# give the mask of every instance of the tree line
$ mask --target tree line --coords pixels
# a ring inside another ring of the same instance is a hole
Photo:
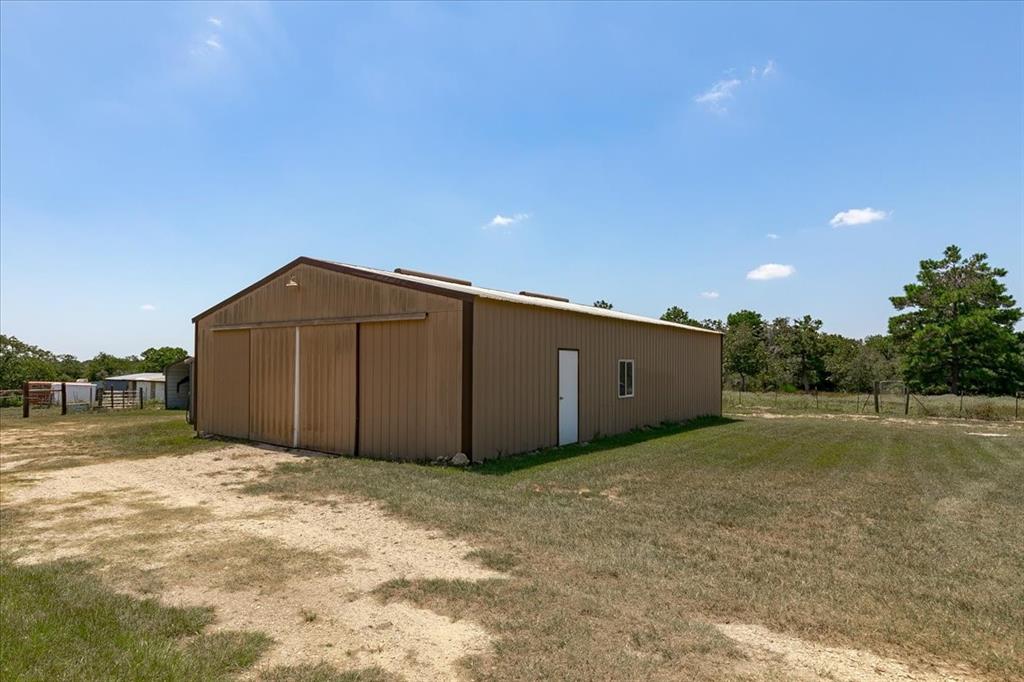
[[[857,392],[871,390],[875,381],[903,381],[916,393],[965,393],[1005,395],[1024,390],[1024,332],[1014,331],[1024,314],[1002,282],[1008,271],[990,265],[986,253],[964,257],[957,245],[946,247],[942,258],[922,260],[916,281],[903,287],[903,293],[889,298],[896,312],[889,320],[888,333],[856,339],[821,331],[822,321],[811,316],[767,320],[758,312],[743,309],[727,316],[725,320],[694,320],[680,306],[669,307],[660,319],[726,332],[723,342],[723,370],[725,383],[741,390],[823,390]],[[594,305],[611,309],[612,305],[602,300]]]
[[[680,306],[669,307],[660,319],[723,331],[723,370],[726,383],[742,390],[801,390],[870,391],[875,381],[904,380],[916,393],[964,392],[1005,396],[1024,389],[1024,333],[1014,329],[1024,315],[1002,282],[1008,271],[990,265],[984,252],[965,258],[957,246],[948,246],[941,259],[922,260],[916,281],[903,287],[903,293],[889,298],[896,312],[889,320],[888,333],[858,339],[822,332],[822,320],[811,317],[766,319],[757,311],[739,310],[722,319],[693,320]],[[83,378],[93,381],[116,375],[139,372],[158,372],[187,356],[185,349],[174,347],[148,348],[139,355],[120,357],[102,352],[85,361],[68,354],[59,355],[0,334],[0,388],[17,388],[26,380],[72,381]],[[593,305],[612,310],[612,304],[600,299]]]
[[[107,377],[140,372],[161,372],[169,365],[184,359],[189,355],[184,349],[177,347],[148,348],[139,355],[117,356],[102,351],[89,360],[80,360],[72,354],[58,354],[24,342],[13,336],[0,335],[0,388],[7,389],[19,388],[24,381],[75,381],[82,379],[97,381]]]

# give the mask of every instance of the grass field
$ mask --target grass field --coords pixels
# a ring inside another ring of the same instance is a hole
[[[564,448],[463,470],[342,458],[325,458],[286,464],[248,486],[248,494],[336,503],[339,497],[378,500],[399,517],[471,542],[473,561],[506,573],[509,577],[474,581],[455,579],[392,579],[375,588],[381,605],[407,603],[481,623],[496,639],[488,653],[464,660],[464,674],[476,679],[790,679],[792,671],[778,660],[755,660],[722,624],[752,624],[815,644],[869,651],[926,671],[936,667],[985,680],[1024,678],[1024,429],[1007,425],[779,417],[735,417],[637,432],[581,447]],[[84,612],[67,604],[84,589],[60,568],[4,565],[0,610],[5,645],[0,650],[2,672],[34,670],[41,650],[72,651],[47,670],[50,678],[75,679],[75,667],[58,668],[61,660],[96,669],[119,655],[101,642],[78,638],[107,606]],[[132,615],[109,628],[152,670],[187,671],[164,679],[187,679],[191,669],[213,678],[243,670],[264,643],[254,631],[205,641],[203,612],[163,613],[156,605],[119,601],[116,607]],[[75,451],[84,447],[93,459],[152,456],[218,445],[191,439],[179,415],[84,416],[57,456],[64,467],[83,464]],[[265,673],[267,680],[385,679],[379,671],[342,672],[313,665]],[[8,646],[8,639],[28,630],[39,633],[29,646]],[[39,454],[25,465],[42,471],[53,465]],[[45,428],[58,445],[64,421]]]
[[[515,579],[474,586],[445,581],[389,585],[381,590],[386,599],[409,599],[457,615],[478,618],[503,637],[495,657],[470,663],[472,672],[501,679],[534,678],[638,679],[686,674],[715,679],[738,653],[708,622],[748,621],[814,641],[870,650],[910,661],[960,664],[997,679],[1024,676],[1024,609],[1024,437],[1019,430],[1005,438],[970,437],[962,427],[790,419],[709,420],[688,427],[636,433],[583,448],[571,448],[461,471],[343,459],[325,460],[308,469],[287,465],[253,491],[308,497],[345,491],[383,500],[398,514],[466,536],[487,548],[486,559],[512,568]]]
[[[23,419],[20,408],[3,408],[0,412],[0,429],[5,431],[4,439],[8,450],[4,458],[8,466],[17,462],[20,473],[58,469],[98,463],[115,459],[142,458],[166,455],[185,455],[199,451],[223,447],[223,443],[196,438],[190,426],[184,422],[184,412],[156,409],[80,412],[61,416],[59,410],[40,410],[27,419]]]

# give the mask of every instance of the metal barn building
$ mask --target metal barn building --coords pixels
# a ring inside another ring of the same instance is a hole
[[[399,269],[393,272],[301,257],[195,317],[194,406],[198,432],[326,452],[399,459],[431,459],[463,452],[476,461],[623,432],[636,427],[721,413],[721,335],[716,332],[569,302],[564,299],[526,292],[512,293],[471,286],[471,282]]]
[[[191,369],[193,360],[192,356],[167,366],[164,370],[165,380],[165,409],[190,409]]]

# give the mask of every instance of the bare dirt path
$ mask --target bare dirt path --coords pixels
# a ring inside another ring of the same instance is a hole
[[[17,549],[23,562],[76,556],[98,560],[106,579],[119,589],[156,596],[170,604],[209,605],[216,608],[217,628],[261,630],[277,640],[259,667],[328,661],[342,670],[376,665],[410,679],[449,680],[458,676],[458,658],[487,651],[492,639],[478,624],[451,619],[404,603],[381,604],[370,592],[382,583],[399,578],[489,579],[502,577],[463,558],[473,546],[397,520],[372,503],[340,499],[330,506],[243,494],[237,489],[280,461],[296,461],[296,456],[243,445],[186,456],[117,461],[35,474],[30,485],[6,486],[4,506],[25,513],[13,532],[5,531],[5,549]]]
[[[839,682],[959,682],[976,679],[966,672],[957,672],[944,668],[930,671],[916,670],[899,661],[879,656],[863,650],[825,646],[772,631],[759,625],[732,623],[715,625],[721,632],[738,643],[754,662],[775,666],[782,669],[787,679],[807,681],[829,680]]]

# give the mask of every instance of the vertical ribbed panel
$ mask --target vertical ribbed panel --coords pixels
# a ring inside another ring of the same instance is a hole
[[[250,440],[286,446],[293,445],[295,331],[293,327],[251,329],[250,356]]]
[[[461,315],[457,313],[433,313],[424,321],[366,323],[360,324],[360,434],[360,455],[390,458],[424,459],[453,454],[459,450],[461,437]]]
[[[555,445],[558,433],[558,348],[579,349],[580,441],[625,431],[636,427],[720,413],[720,340],[717,335],[478,299],[474,314],[474,458],[499,456]],[[617,376],[619,359],[635,360],[635,397],[618,399]]]
[[[354,450],[356,418],[356,325],[349,324],[300,327],[300,418],[299,445],[303,448],[341,454],[352,454]]]
[[[199,405],[201,412],[199,416],[202,431],[235,438],[249,439],[249,350],[250,334],[248,330],[219,331],[208,336],[200,353],[206,361],[203,366],[206,391]]]

